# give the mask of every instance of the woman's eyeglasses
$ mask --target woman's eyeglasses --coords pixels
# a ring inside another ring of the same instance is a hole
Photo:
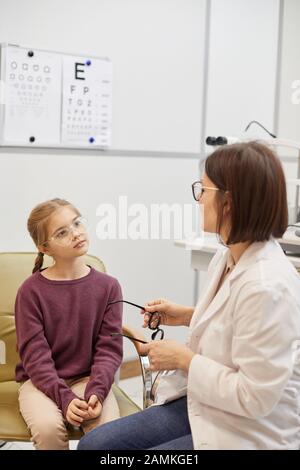
[[[134,306],[146,312],[149,316],[149,320],[148,325],[149,329],[153,331],[151,338],[153,341],[157,339],[158,340],[162,340],[164,337],[164,332],[160,327],[159,329],[160,323],[160,316],[159,312],[153,312],[151,313],[146,311],[144,307],[134,303],[124,300],[115,300],[117,301],[110,302],[106,305],[110,305],[118,303],[126,303],[130,305]],[[139,342],[145,343],[144,341],[134,338],[130,337],[128,338],[135,340]],[[120,333],[114,334],[116,333],[112,333],[111,336],[121,335],[121,334]],[[123,336],[128,337],[127,335],[122,335]]]
[[[211,187],[203,186],[203,184],[201,181],[197,181],[192,184],[192,191],[194,199],[195,199],[198,203],[205,190],[210,190],[219,191],[220,189],[215,187]]]

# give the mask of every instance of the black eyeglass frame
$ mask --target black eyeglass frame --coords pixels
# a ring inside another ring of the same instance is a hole
[[[136,307],[139,308],[145,312],[150,316],[148,324],[148,328],[153,331],[151,338],[154,341],[158,335],[159,333],[161,337],[156,339],[163,340],[164,338],[164,332],[160,327],[159,329],[160,323],[160,316],[159,312],[153,312],[151,313],[146,311],[144,307],[134,303],[124,300],[117,300],[115,301],[110,302],[106,305],[110,305],[118,303],[125,303]],[[151,326],[152,321],[157,321],[156,322],[156,326],[155,327]],[[157,317],[153,320],[153,316]]]
[[[205,190],[221,191],[223,191],[219,188],[208,186],[204,186],[202,182],[200,181],[196,181],[192,185],[191,184],[193,197],[196,202],[200,202],[199,201],[203,194]],[[199,193],[198,199],[196,196],[196,189],[197,185],[201,187],[201,191]]]

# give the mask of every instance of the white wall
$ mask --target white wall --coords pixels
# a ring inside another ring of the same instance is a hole
[[[200,131],[203,67],[205,8],[206,0],[22,0],[0,0],[0,41],[63,52],[110,57],[113,65],[113,121],[112,148],[124,150],[149,150],[177,152],[198,152],[200,147]]]
[[[299,51],[300,37],[300,4],[299,0],[284,0],[283,32],[282,51],[281,79],[280,98],[279,128],[280,136],[293,140],[300,141],[300,104],[293,104],[292,99],[292,95],[295,90],[292,89],[292,85],[296,80],[300,81],[300,55]]]
[[[258,120],[268,128],[273,130],[274,122],[278,34],[279,14],[279,0],[212,0],[209,54],[208,107],[206,125],[206,135],[223,135],[236,136],[241,134],[249,122],[253,120]],[[255,133],[260,129],[254,126]]]
[[[299,54],[300,32],[299,26],[300,22],[300,2],[297,0],[283,0],[283,7],[282,30],[282,42],[280,76],[279,100],[278,107],[278,136],[281,138],[294,140],[300,143],[300,104],[293,104],[292,100],[292,96],[295,91],[291,86],[296,80],[300,80],[300,67]],[[297,159],[298,155],[297,151],[284,148],[280,148],[279,152],[283,162],[286,175],[288,179],[297,179],[298,165]],[[295,190],[295,186],[289,183],[288,188],[288,195],[291,217],[291,222],[294,222]]]
[[[284,0],[284,6],[282,40],[281,80],[280,86],[279,115],[278,125],[279,123],[279,130],[278,135],[282,138],[291,139],[300,142],[300,104],[293,104],[292,96],[295,91],[292,86],[295,81],[300,81],[300,62],[299,58],[300,30],[300,4],[299,0]],[[298,166],[297,159],[298,156],[296,151],[290,151],[281,149],[280,153],[282,156],[287,177],[293,179],[297,177],[297,170]],[[289,187],[289,200],[292,209],[295,202],[295,191],[293,187]]]

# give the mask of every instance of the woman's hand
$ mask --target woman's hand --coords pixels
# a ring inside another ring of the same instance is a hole
[[[71,424],[75,426],[80,426],[85,419],[89,419],[88,409],[88,405],[85,400],[81,400],[78,398],[74,398],[69,404],[67,410],[66,416],[66,420]]]
[[[96,395],[91,395],[91,396],[88,402],[88,410],[89,418],[87,419],[94,419],[100,416],[102,409],[102,405]]]
[[[151,327],[155,328],[157,326],[158,318],[160,318],[160,325],[177,326],[189,326],[191,318],[193,314],[194,308],[181,305],[177,304],[165,299],[158,299],[146,303],[144,307],[146,311],[141,311],[142,314],[144,314],[144,320],[143,327],[145,328],[149,326],[149,320],[150,316],[147,312],[151,313],[158,312],[159,316],[154,315],[152,318]]]
[[[176,341],[172,340],[162,340],[160,341],[153,341],[149,343],[141,345],[142,355],[148,355],[150,363],[150,369],[153,371],[168,370],[181,369],[187,372],[189,368],[191,361],[195,354],[194,352],[190,350],[187,346],[181,344]]]

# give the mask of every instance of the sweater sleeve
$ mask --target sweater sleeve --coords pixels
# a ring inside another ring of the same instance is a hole
[[[67,407],[72,400],[77,397],[61,378],[57,374],[50,347],[45,336],[44,327],[43,316],[39,305],[39,301],[35,293],[25,288],[21,287],[18,292],[15,305],[15,312],[18,352],[20,356],[24,370],[36,388],[37,388],[54,401],[66,417]]]
[[[110,334],[114,332],[122,333],[122,303],[110,305],[106,308],[103,319],[94,350],[93,362],[91,370],[90,378],[85,390],[85,399],[88,401],[91,395],[96,395],[102,404],[109,392],[113,383],[115,375],[122,361],[123,355],[123,344],[122,337],[111,337]],[[120,285],[116,280],[111,292],[108,303],[117,300],[122,300],[122,293]]]

